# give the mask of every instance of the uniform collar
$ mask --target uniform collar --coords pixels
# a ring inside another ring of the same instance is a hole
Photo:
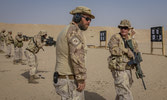
[[[80,29],[76,23],[72,21],[70,24],[76,26],[76,29],[79,30],[80,30]]]

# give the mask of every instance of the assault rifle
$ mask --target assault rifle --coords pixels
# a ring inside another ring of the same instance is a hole
[[[30,39],[34,37],[28,37],[30,36],[23,35],[23,40],[26,41],[30,40]]]
[[[53,45],[56,46],[56,41],[52,38],[54,37],[49,36],[46,40],[46,45],[51,46]]]
[[[135,53],[137,52],[135,52],[132,44],[132,40],[127,40],[127,42],[128,46],[133,53],[134,55],[134,59],[131,59],[128,63],[128,65],[134,65],[136,69],[136,73],[135,71],[137,79],[141,78],[139,79],[141,79],[145,90],[146,90],[146,86],[143,78],[144,77],[146,76],[144,75],[140,66],[140,63],[142,60],[140,52]]]

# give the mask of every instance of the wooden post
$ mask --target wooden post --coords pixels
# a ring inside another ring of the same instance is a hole
[[[107,45],[108,35],[106,30],[106,38],[105,45],[105,49],[107,49]]]
[[[153,42],[151,42],[151,54],[153,54]]]
[[[165,45],[164,36],[165,38],[164,33],[164,27],[162,27],[162,54],[164,57],[165,53],[165,46],[164,43]]]

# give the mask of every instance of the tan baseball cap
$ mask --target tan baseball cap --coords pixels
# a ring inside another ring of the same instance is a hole
[[[47,31],[45,30],[41,30],[38,34],[41,36],[48,34],[47,33]]]
[[[79,6],[77,7],[69,13],[73,15],[77,13],[78,13],[90,15],[90,16],[93,20],[95,17],[96,16],[92,15],[91,10],[88,8],[84,6]]]
[[[19,32],[16,34],[21,35],[22,35],[22,32]]]

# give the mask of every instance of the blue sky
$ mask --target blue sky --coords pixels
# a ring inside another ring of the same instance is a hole
[[[65,25],[69,23],[71,21],[72,17],[69,13],[71,10],[78,6],[85,6],[89,7],[92,11],[96,18],[91,22],[91,26],[108,26],[115,27],[119,24],[122,19],[127,19],[131,21],[132,26],[133,26],[137,29],[148,29],[153,26],[162,26],[167,27],[167,0],[0,0],[0,22],[8,23],[27,24],[48,24]]]

